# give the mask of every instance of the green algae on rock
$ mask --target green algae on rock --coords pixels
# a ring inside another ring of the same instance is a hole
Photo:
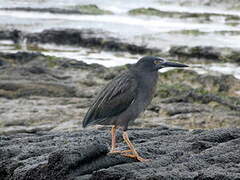
[[[191,18],[198,19],[206,21],[212,21],[212,19],[210,18],[217,17],[224,17],[225,19],[225,21],[234,20],[240,20],[240,16],[236,15],[225,14],[215,13],[210,13],[204,12],[206,13],[188,12],[169,11],[164,11],[153,8],[136,8],[138,9],[133,9],[128,12],[131,15],[139,15],[158,16],[162,17],[179,18]]]
[[[108,10],[104,10],[100,9],[97,5],[91,4],[87,4],[89,5],[79,5],[67,7],[70,9],[77,10],[83,14],[101,15],[106,14],[113,14],[112,12]]]
[[[87,5],[84,5],[72,6],[65,8],[43,8],[25,7],[20,7],[6,8],[2,8],[3,10],[12,11],[20,11],[37,12],[47,12],[55,14],[78,14],[95,15],[100,15],[109,14],[113,14],[111,11],[105,10],[100,9],[98,6],[91,4]]]

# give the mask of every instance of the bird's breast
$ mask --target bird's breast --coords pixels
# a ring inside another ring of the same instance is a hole
[[[141,74],[145,76],[140,78],[139,79],[138,86],[138,90],[137,94],[136,103],[137,103],[139,108],[138,108],[140,112],[144,111],[147,106],[151,101],[155,93],[157,81],[158,79],[158,72],[152,72],[154,73],[149,73],[143,74]]]

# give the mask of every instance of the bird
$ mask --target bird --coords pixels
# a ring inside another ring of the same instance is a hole
[[[108,83],[96,97],[92,104],[88,110],[83,120],[82,126],[84,128],[91,125],[112,125],[111,132],[111,149],[109,153],[119,153],[124,156],[130,157],[142,162],[147,161],[147,160],[140,156],[129,139],[127,131],[129,122],[135,120],[146,108],[150,103],[153,98],[156,88],[157,81],[159,76],[158,70],[167,67],[188,67],[187,65],[174,62],[167,61],[163,58],[154,56],[145,56],[140,59],[126,71],[121,74],[116,76],[112,81]],[[116,129],[118,128],[122,129],[122,136],[124,141],[130,149],[120,151],[116,150]]]

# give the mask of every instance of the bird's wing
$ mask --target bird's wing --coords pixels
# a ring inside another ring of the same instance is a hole
[[[137,82],[134,78],[132,74],[128,72],[126,72],[115,78],[108,84],[107,85],[100,93],[89,109],[84,119],[83,123],[83,127],[85,127],[90,124],[101,124],[102,121],[107,118],[110,118],[119,114],[128,108],[129,106],[133,101],[136,96]]]

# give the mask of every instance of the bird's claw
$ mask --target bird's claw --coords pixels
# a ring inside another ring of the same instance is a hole
[[[123,156],[131,158],[136,159],[141,162],[145,162],[150,160],[149,159],[145,159],[141,157],[137,154],[138,155],[132,154],[128,154],[132,152],[133,153],[130,149],[126,150],[121,150],[123,151],[118,150],[114,150],[110,149],[112,150],[107,154],[113,154],[118,153],[122,155]]]
[[[150,161],[149,159],[145,159],[141,157],[140,156],[135,154],[121,153],[121,155],[131,158],[136,159],[141,162],[145,162]]]
[[[132,152],[130,149],[128,150],[121,150],[123,151],[117,150],[112,150],[108,153],[110,154],[119,153],[123,154],[121,153],[125,153]]]

